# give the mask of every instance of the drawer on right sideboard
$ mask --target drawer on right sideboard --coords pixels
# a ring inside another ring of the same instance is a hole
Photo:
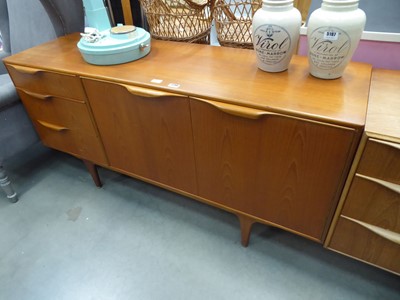
[[[400,144],[396,143],[372,138],[368,138],[363,154],[358,166],[357,173],[386,181],[400,185]]]
[[[400,144],[368,137],[365,148],[361,149],[362,153],[354,174],[349,179],[351,184],[344,200],[342,208],[331,237],[327,245],[331,249],[395,273],[400,274]]]

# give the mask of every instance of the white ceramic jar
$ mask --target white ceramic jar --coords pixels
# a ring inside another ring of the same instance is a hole
[[[352,57],[357,47],[364,29],[366,20],[366,16],[364,12],[358,8],[358,0],[323,0],[321,7],[313,12],[309,19],[307,32],[308,42],[308,52],[310,72],[313,76],[324,79],[333,79],[341,77],[345,69]]]
[[[256,53],[258,66],[261,70],[269,72],[279,72],[287,70],[293,54],[297,46],[298,42],[301,23],[301,14],[293,5],[293,0],[263,0],[263,5],[254,15],[252,23],[252,36],[254,48]]]

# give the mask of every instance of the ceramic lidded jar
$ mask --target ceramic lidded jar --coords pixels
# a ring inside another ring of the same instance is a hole
[[[258,66],[261,70],[269,72],[281,72],[287,70],[293,54],[297,46],[301,23],[301,14],[293,5],[293,0],[263,0],[262,6],[254,15],[252,23],[252,35],[254,49],[256,53]]]
[[[323,0],[320,8],[314,11],[310,16],[307,29],[308,45],[308,52],[310,72],[313,76],[324,79],[333,79],[341,77],[345,69],[352,57],[357,47],[364,29],[366,20],[366,16],[364,12],[358,8],[358,0]]]

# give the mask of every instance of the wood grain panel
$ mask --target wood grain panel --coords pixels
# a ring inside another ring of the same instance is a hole
[[[371,231],[361,225],[344,218],[340,218],[335,229],[329,248],[362,260],[399,274],[400,274],[400,245],[383,238]]]
[[[156,96],[150,90],[148,97],[144,96],[145,89],[138,90],[116,84],[92,80],[84,79],[84,85],[103,140],[110,164],[113,167],[181,190],[190,193],[196,193],[195,165],[194,160],[192,135],[189,105],[187,97],[163,96]]]
[[[400,184],[400,149],[378,141],[380,140],[369,139],[368,141],[361,160],[357,170],[358,173],[393,183]],[[392,143],[396,146],[400,144],[396,144]]]
[[[19,94],[28,113],[42,141],[46,146],[75,155],[101,165],[106,165],[107,161],[99,138],[94,127],[86,104],[75,101],[66,100],[55,96],[50,98],[43,99],[43,97],[36,98],[22,90],[18,90]]]
[[[146,57],[129,63],[111,66],[102,66],[90,65],[84,61],[76,45],[81,36],[77,34],[63,37],[56,40],[14,55],[5,59],[6,64],[22,64],[33,67],[47,68],[51,70],[100,79],[164,90],[192,96],[205,98],[252,108],[262,109],[335,124],[340,124],[361,129],[364,125],[368,99],[371,74],[371,66],[367,64],[351,62],[340,79],[332,80],[323,80],[310,76],[307,57],[294,56],[287,71],[279,73],[270,73],[261,71],[257,67],[255,54],[253,50],[155,40],[151,40],[151,51]],[[179,84],[179,88],[170,88],[169,83]],[[154,78],[164,80],[160,84],[152,82]]]
[[[309,9],[311,4],[311,0],[294,0],[294,6],[300,11],[302,18],[302,19],[304,23],[307,19],[309,13]]]
[[[371,80],[370,95],[370,100],[368,106],[366,130],[368,134],[372,134],[384,140],[389,140],[394,141],[400,144],[400,83],[400,70],[394,70],[374,69]]]
[[[325,226],[329,224],[332,213],[336,206],[341,186],[343,182],[355,134],[354,130],[277,115],[267,115],[255,120],[237,116],[221,111],[218,106],[196,100],[190,100],[191,106],[199,192],[200,196],[257,217],[286,227],[322,241],[324,237]]]
[[[400,233],[400,194],[397,193],[374,182],[356,176],[353,180],[346,202],[341,214],[364,222],[369,224]]]
[[[51,95],[78,100],[85,101],[86,97],[80,80],[78,76],[57,73],[46,71],[42,69],[33,68],[17,66],[16,65],[7,67],[11,77],[16,87],[26,90],[32,93],[36,93],[44,95]]]

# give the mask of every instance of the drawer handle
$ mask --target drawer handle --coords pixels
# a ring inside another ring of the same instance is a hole
[[[45,100],[49,100],[54,96],[50,95],[45,95],[37,93],[25,91],[22,91],[26,94],[37,99]]]
[[[342,216],[343,218],[348,219],[348,220],[358,224],[363,227],[386,239],[400,245],[400,234],[394,232],[389,230],[360,221],[346,216]]]
[[[250,119],[258,119],[263,116],[268,115],[278,115],[278,114],[265,111],[246,107],[243,107],[226,103],[218,102],[213,101],[195,97],[189,97],[192,99],[207,103],[216,108],[226,113],[237,116]]]
[[[388,182],[378,179],[363,175],[357,173],[356,176],[364,179],[378,184],[399,194],[400,194],[400,185]]]
[[[12,69],[13,68],[16,70],[21,73],[33,75],[39,73],[44,71],[40,69],[31,68],[27,67],[19,66],[12,65]]]
[[[162,91],[144,88],[131,86],[125,85],[123,85],[129,93],[134,94],[132,95],[140,96],[148,98],[161,97],[169,97],[167,96],[181,97],[185,98],[188,96],[183,95],[170,93]]]
[[[38,120],[37,121],[38,123],[47,128],[51,130],[59,132],[67,130],[69,130],[69,128],[65,127],[52,124],[44,121]]]
[[[376,139],[370,138],[369,140],[373,141],[377,143],[389,146],[396,149],[400,150],[400,144],[393,143],[391,142],[378,140]]]

